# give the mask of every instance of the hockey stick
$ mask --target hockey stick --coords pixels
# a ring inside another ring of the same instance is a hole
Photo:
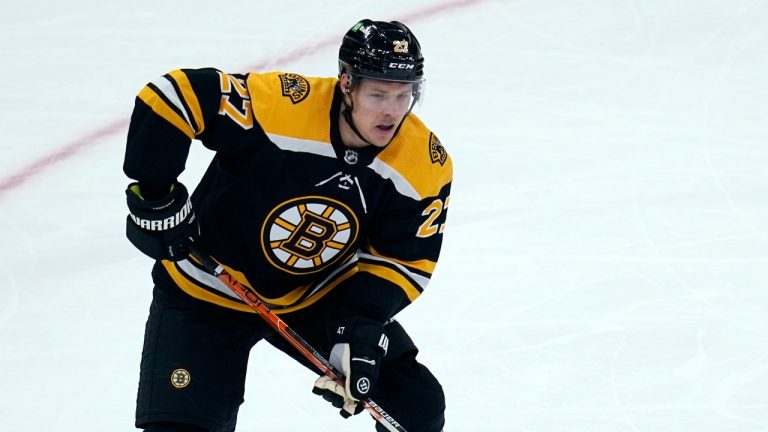
[[[272,327],[307,359],[312,363],[324,374],[343,386],[345,385],[345,378],[343,374],[274,313],[250,290],[245,287],[209,256],[192,247],[189,255],[196,260],[210,273],[221,281],[256,312]],[[377,404],[369,398],[362,401],[364,408],[380,423],[388,430],[392,432],[408,432],[399,423]]]

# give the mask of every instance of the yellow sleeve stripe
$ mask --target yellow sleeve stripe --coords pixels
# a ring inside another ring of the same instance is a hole
[[[176,82],[188,107],[191,111],[198,129],[195,133],[196,136],[202,134],[205,128],[204,120],[199,102],[188,78],[185,73],[180,70],[176,70],[169,73],[169,74]]]
[[[170,123],[183,133],[190,139],[194,139],[194,132],[189,124],[180,116],[159,96],[150,88],[146,86],[140,91],[138,97],[149,106],[152,111]]]
[[[436,266],[436,262],[427,259],[411,261],[399,260],[382,254],[369,245],[368,248],[371,254],[378,257],[383,258],[390,261],[398,263],[404,266],[419,270],[423,272],[431,275],[433,273]]]
[[[400,273],[388,267],[370,263],[359,262],[358,267],[360,271],[367,272],[386,280],[397,285],[403,290],[410,301],[413,302],[421,293],[411,282]]]
[[[352,265],[350,268],[340,275],[338,275],[334,281],[325,286],[319,291],[296,305],[283,309],[272,311],[276,314],[289,313],[310,306],[325,296],[330,291],[357,272],[358,268]]]

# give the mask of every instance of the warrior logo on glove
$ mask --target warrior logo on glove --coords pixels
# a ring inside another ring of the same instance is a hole
[[[161,231],[168,230],[175,227],[185,220],[192,211],[192,205],[189,197],[181,210],[169,217],[161,220],[143,219],[133,214],[128,214],[140,228],[151,231]],[[173,204],[173,202],[162,208],[152,209],[155,210],[163,210],[164,208]]]

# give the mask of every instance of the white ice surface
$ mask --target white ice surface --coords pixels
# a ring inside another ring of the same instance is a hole
[[[446,1],[265,2],[133,1],[121,5],[85,0],[61,2],[35,0],[0,4],[0,182],[26,172],[30,162],[46,160],[27,180],[0,193],[0,431],[131,431],[144,321],[150,300],[149,262],[124,239],[124,177],[121,168],[127,120],[141,85],[176,67],[214,66],[233,72],[282,69],[312,75],[335,75],[335,47],[340,35],[359,17],[404,18],[420,37],[427,60],[428,94],[419,111],[455,159],[455,179],[442,258],[428,291],[399,317],[421,348],[420,357],[442,381],[448,398],[447,431],[592,432],[737,432],[768,431],[768,3],[756,0],[686,0],[466,1],[462,7],[445,7]],[[314,376],[265,344],[254,348],[238,431],[360,431],[373,427],[364,415],[345,421],[310,391]],[[211,154],[197,145],[182,180],[194,186]],[[106,127],[106,131],[69,156],[46,157]]]

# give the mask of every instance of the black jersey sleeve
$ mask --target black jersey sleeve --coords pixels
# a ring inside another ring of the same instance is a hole
[[[184,169],[192,139],[198,139],[208,148],[218,151],[232,150],[244,145],[249,141],[240,138],[253,129],[261,130],[254,118],[244,75],[227,74],[212,68],[199,69],[181,69],[170,72],[144,86],[136,97],[134,109],[130,121],[123,170],[129,177],[150,184],[170,184]]]
[[[387,321],[420,296],[428,284],[435,269],[440,254],[450,198],[450,180],[440,190],[438,195],[417,200],[397,195],[392,197],[386,209],[374,219],[368,240],[358,253],[357,273],[346,282],[345,292],[347,313],[361,315],[382,322]]]

